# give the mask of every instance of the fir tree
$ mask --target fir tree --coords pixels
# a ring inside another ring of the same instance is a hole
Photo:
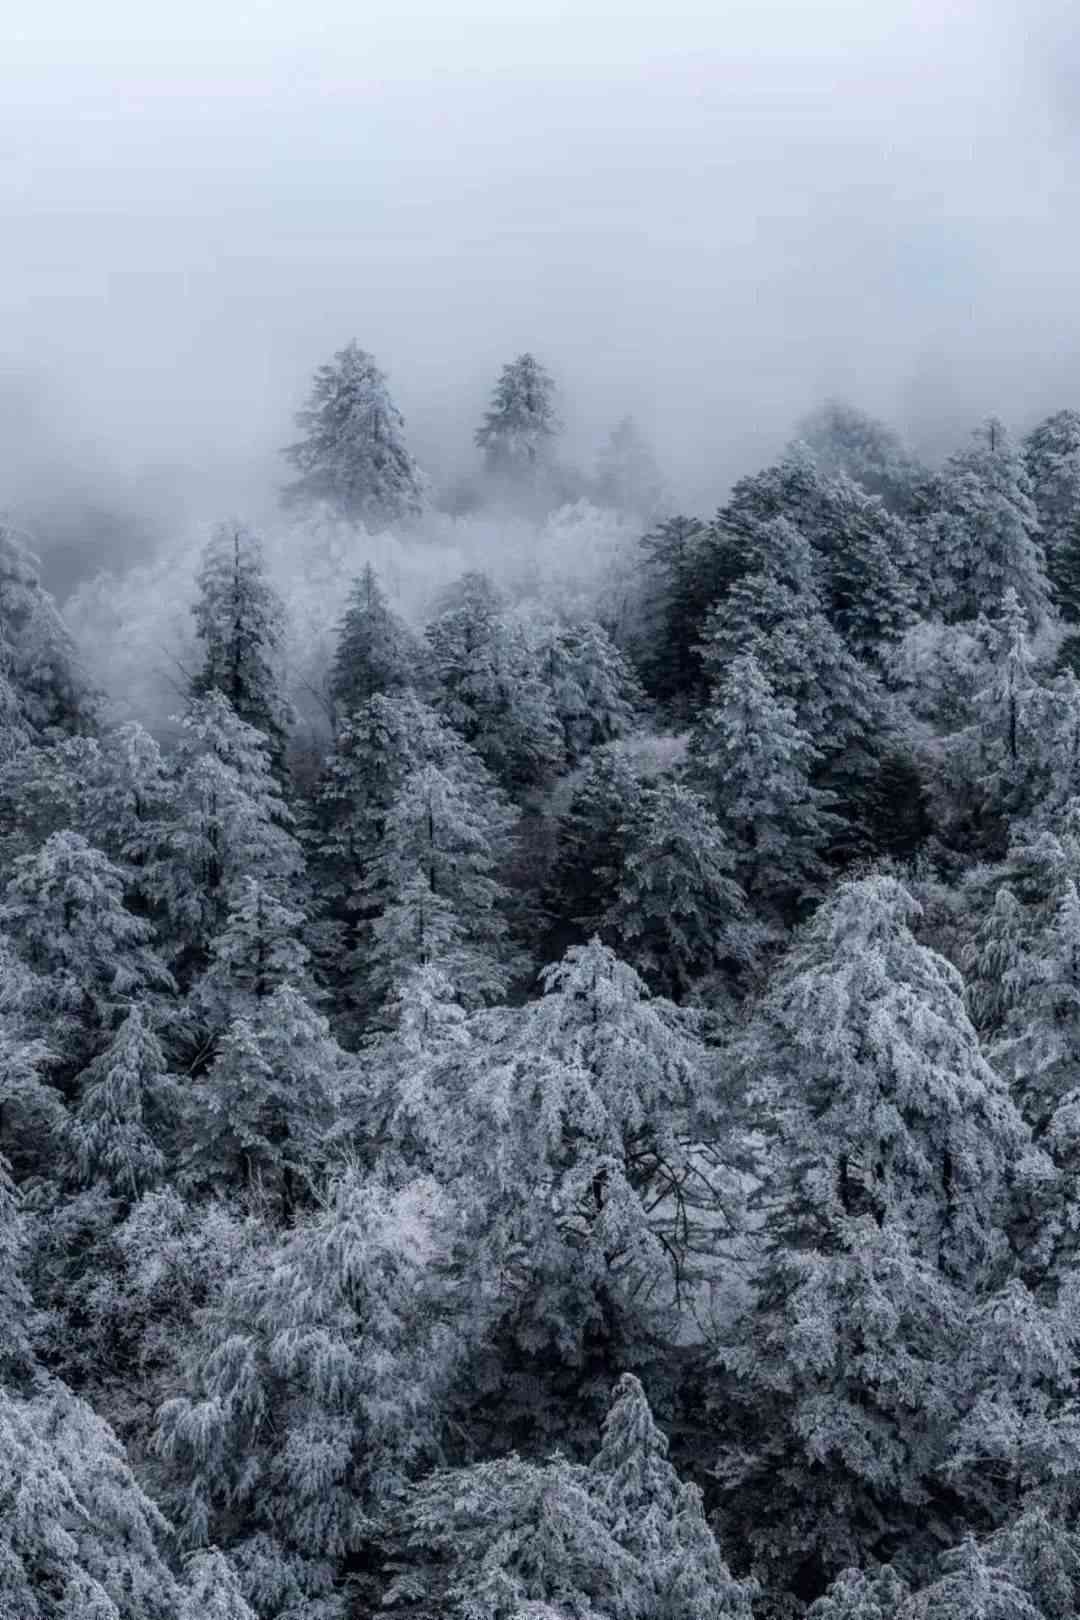
[[[644,698],[635,674],[600,624],[588,620],[567,626],[548,640],[544,664],[544,677],[563,736],[565,758],[571,767],[577,764],[593,749],[634,731]]]
[[[151,926],[124,907],[124,874],[76,832],[54,833],[38,853],[16,860],[0,910],[0,919],[25,963],[38,977],[40,995],[38,1032],[63,1061],[69,1078],[107,1044],[119,1018],[137,997],[174,990],[173,979],[153,948]]]
[[[475,443],[483,451],[488,471],[502,478],[518,479],[531,474],[547,459],[550,446],[560,427],[554,405],[554,382],[540,363],[528,352],[503,367],[493,393],[491,405],[475,435]]]
[[[19,1195],[10,1175],[7,1159],[0,1152],[0,1393],[27,1380],[34,1368],[33,1333],[35,1325],[32,1299],[23,1277],[26,1248],[25,1228],[19,1205]]]
[[[185,1161],[185,1176],[194,1180],[207,1180],[223,1190],[238,1176],[243,1185],[261,1184],[286,1225],[292,1220],[305,1178],[310,1179],[321,1162],[323,1140],[336,1120],[346,1057],[331,1036],[327,1020],[315,1012],[299,992],[286,983],[252,1008],[248,1017],[236,1017],[219,1040],[213,1063],[192,1093],[189,1126],[191,1146]]]
[[[373,568],[368,563],[352,586],[346,612],[338,628],[338,639],[330,676],[329,691],[339,717],[346,717],[372,698],[383,693],[394,694],[417,686],[420,672],[421,648],[402,621],[390,610]]]
[[[240,719],[267,734],[275,761],[282,762],[290,710],[281,692],[277,666],[284,640],[285,612],[283,603],[266,578],[260,539],[242,524],[218,524],[204,550],[198,580],[198,597],[194,607],[198,638],[203,645],[203,664],[190,685],[193,697],[202,698],[214,691],[223,693]]]
[[[812,786],[812,771],[820,756],[798,725],[792,707],[778,698],[753,655],[735,657],[725,671],[690,740],[690,775],[700,786],[730,844],[736,880],[751,899],[788,917],[801,903],[819,893],[825,872],[822,855],[837,825],[829,795]]]
[[[108,1048],[80,1076],[80,1094],[72,1134],[73,1155],[80,1176],[87,1181],[101,1175],[121,1197],[131,1200],[160,1177],[166,1163],[162,1140],[171,1129],[177,1110],[177,1098],[160,1043],[137,1005],[131,1007]]]
[[[508,896],[496,874],[516,818],[480,765],[469,760],[468,750],[461,749],[442,764],[429,762],[408,773],[387,812],[379,843],[365,869],[364,897],[379,913],[365,967],[370,992],[381,1000],[412,968],[436,963],[447,973],[467,1005],[499,997],[518,966],[517,953],[506,950]]]
[[[778,519],[769,527],[774,555],[766,570],[738,581],[709,616],[701,657],[713,681],[721,679],[734,658],[752,654],[777,699],[794,707],[796,723],[818,755],[812,774],[812,785],[831,795],[840,819],[832,824],[831,854],[847,857],[864,856],[873,850],[875,812],[883,763],[895,750],[895,715],[878,675],[853,655],[826,618],[813,579],[810,546],[790,524]]]
[[[590,1465],[593,1488],[602,1507],[602,1516],[615,1540],[635,1557],[644,1576],[646,1612],[673,1620],[696,1620],[697,1616],[728,1620],[748,1611],[755,1587],[734,1582],[705,1519],[698,1487],[683,1484],[668,1459],[669,1442],[656,1425],[639,1379],[627,1372],[616,1384],[611,1408],[604,1422],[602,1445]]]
[[[498,1343],[501,1420],[534,1426],[586,1415],[616,1370],[647,1361],[663,1321],[688,1306],[702,1259],[738,1222],[740,1195],[715,1118],[714,1071],[690,1018],[664,1000],[650,998],[637,974],[594,939],[543,972],[544,996],[512,1015],[489,1014],[452,1090],[457,1096],[452,1156],[443,1171],[480,1180],[470,1241],[486,1298],[497,1277],[504,1277]],[[545,1410],[533,1400],[519,1413],[520,1394],[544,1376]]]
[[[336,353],[332,362],[317,369],[308,405],[297,414],[296,423],[305,436],[283,452],[301,476],[282,491],[285,505],[307,508],[324,501],[343,519],[375,529],[418,517],[423,507],[423,479],[405,444],[403,417],[391,401],[385,376],[371,356],[353,341]]]
[[[870,1573],[850,1567],[840,1573],[824,1595],[816,1600],[807,1611],[807,1620],[904,1620],[909,1612],[910,1586],[889,1564]]]
[[[1063,409],[1037,424],[1023,441],[1022,452],[1046,557],[1046,567],[1057,609],[1067,624],[1080,623],[1080,413]]]
[[[666,489],[652,450],[632,416],[625,416],[615,426],[597,459],[595,482],[597,496],[601,503],[625,512],[645,524],[652,525],[666,504]]]
[[[844,402],[832,400],[812,413],[799,425],[798,441],[810,449],[819,465],[827,474],[842,473],[872,495],[879,496],[889,510],[903,516],[910,510],[914,491],[924,475],[922,469],[894,432],[883,423]]]
[[[458,1217],[450,1201],[432,1181],[417,1181],[395,1192],[350,1171],[335,1176],[319,1208],[250,1258],[205,1314],[191,1350],[187,1393],[164,1402],[154,1444],[167,1463],[166,1495],[175,1501],[188,1542],[198,1545],[213,1539],[226,1546],[261,1612],[316,1601],[331,1615],[347,1607],[350,1568],[361,1569],[388,1509],[399,1501],[410,1475],[436,1461],[448,1386],[465,1360],[466,1347],[446,1269],[446,1243]]]
[[[627,752],[616,744],[598,748],[590,755],[557,828],[555,860],[545,894],[545,904],[564,930],[574,931],[574,943],[582,943],[600,928],[602,918],[616,905],[626,855],[628,826],[645,818],[645,784]]]
[[[947,622],[975,619],[980,612],[993,613],[1011,586],[1032,623],[1041,624],[1048,610],[1050,590],[1030,481],[1021,457],[999,420],[991,418],[975,432],[975,445],[950,458],[934,487],[932,505],[924,521],[924,542],[936,568],[937,590]]]
[[[550,691],[544,680],[540,655],[529,644],[520,625],[504,615],[500,598],[486,575],[470,572],[444,597],[442,609],[425,629],[438,688],[434,704],[469,745],[473,747],[504,788],[511,793],[549,782],[563,763],[562,736]]]
[[[171,810],[171,786],[167,765],[155,738],[137,722],[128,722],[107,733],[85,784],[82,820],[86,835],[125,871],[131,893],[139,907],[149,908],[160,889],[160,866],[165,854],[163,829]]]
[[[697,795],[681,784],[664,782],[647,791],[627,823],[616,897],[602,918],[602,934],[657,992],[681,1002],[699,978],[722,967],[744,965],[752,954],[754,936],[747,917],[745,896],[733,876],[735,862],[722,827]]]
[[[116,1436],[89,1406],[55,1381],[27,1400],[0,1388],[0,1497],[6,1508],[0,1519],[0,1601],[23,1620],[168,1620],[193,1614],[196,1589],[207,1603],[200,1616],[224,1613],[232,1620],[253,1620],[251,1613],[236,1597],[234,1580],[223,1559],[199,1566],[195,1591],[176,1578],[169,1564],[171,1527],[135,1480]]]
[[[76,648],[52,597],[41,587],[38,562],[25,539],[10,526],[0,522],[0,748],[10,756],[18,733],[24,729],[40,740],[57,734],[80,735],[94,730],[96,701],[77,657]]]
[[[810,548],[811,565],[805,583],[816,582],[824,614],[852,651],[878,659],[889,642],[895,642],[912,621],[914,600],[919,591],[914,540],[903,520],[886,510],[881,501],[863,491],[842,472],[825,473],[804,446],[796,445],[779,464],[738,482],[716,523],[740,536],[751,572],[778,572],[774,545],[778,524],[794,528]]]
[[[176,751],[171,807],[162,831],[167,848],[160,870],[160,897],[183,973],[205,968],[211,943],[225,926],[232,887],[243,877],[256,878],[284,899],[303,874],[303,854],[292,832],[292,820],[274,776],[267,736],[240,719],[222,693],[214,692],[193,704],[183,722],[184,735]]]
[[[815,917],[772,985],[740,1051],[771,1144],[760,1197],[768,1233],[754,1305],[721,1354],[732,1380],[725,1398],[743,1404],[750,1426],[741,1448],[728,1451],[722,1472],[732,1500],[727,1522],[744,1526],[761,1556],[821,1587],[835,1571],[902,1545],[915,1557],[929,1506],[957,1526],[958,1497],[951,1507],[934,1482],[948,1460],[950,1439],[973,1398],[962,1367],[971,1302],[992,1283],[1004,1240],[1001,1224],[1007,1185],[1026,1147],[1026,1132],[963,1011],[961,976],[910,932],[920,909],[895,879],[878,877],[846,884]]]
[[[212,1038],[234,1018],[249,1015],[284,982],[303,990],[309,989],[308,974],[309,951],[300,938],[305,922],[303,913],[278,899],[272,889],[251,876],[238,880],[230,897],[226,926],[210,946],[210,965],[192,991],[189,1007],[200,1021],[205,1021]]]
[[[643,679],[651,696],[665,705],[688,705],[701,695],[704,682],[698,647],[705,619],[718,585],[715,547],[710,544],[711,536],[700,520],[677,516],[661,522],[641,539],[641,546],[645,556],[644,600],[645,638],[638,656]]]

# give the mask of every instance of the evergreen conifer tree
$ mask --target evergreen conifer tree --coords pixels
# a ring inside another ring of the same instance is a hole
[[[275,762],[282,764],[290,709],[281,692],[277,664],[284,641],[285,611],[281,599],[266,578],[260,539],[244,525],[234,522],[217,525],[204,550],[198,580],[198,595],[194,608],[198,637],[203,646],[203,662],[191,685],[192,695],[199,699],[216,690],[225,696],[240,719],[267,734]]]
[[[372,566],[368,563],[353,584],[346,611],[338,629],[338,639],[331,671],[329,690],[339,718],[344,718],[375,696],[385,693],[395,694],[418,685],[422,650],[402,621],[390,609]]]
[[[136,998],[174,990],[173,979],[154,949],[152,926],[124,906],[124,873],[76,832],[53,833],[39,852],[15,861],[0,910],[0,920],[24,962],[37,977],[39,994],[35,1031],[62,1062],[68,1081],[107,1045],[118,1021]]]
[[[872,495],[879,496],[889,510],[903,516],[910,510],[914,491],[923,476],[922,469],[896,434],[883,423],[846,403],[830,400],[802,421],[798,431],[798,441],[810,449],[819,465],[827,474],[842,473]]]
[[[838,824],[828,794],[812,785],[812,772],[820,756],[796,721],[793,707],[778,697],[753,655],[739,655],[728,664],[690,739],[690,774],[709,802],[730,845],[736,880],[752,901],[789,917],[802,902],[819,894],[825,873],[822,856]]]
[[[84,1182],[102,1176],[121,1198],[132,1200],[159,1178],[166,1164],[162,1141],[171,1130],[178,1108],[175,1084],[166,1071],[166,1061],[160,1044],[138,1005],[132,1005],[109,1046],[83,1071],[72,1139],[76,1167]]]
[[[965,1015],[961,977],[943,958],[915,941],[919,908],[899,882],[880,876],[846,884],[815,916],[770,988],[740,1050],[770,1145],[760,1197],[767,1233],[754,1305],[729,1338],[721,1358],[730,1376],[724,1400],[743,1405],[749,1427],[727,1452],[721,1471],[730,1494],[726,1523],[739,1526],[779,1577],[821,1587],[838,1570],[903,1547],[910,1558],[923,1550],[928,1511],[956,1534],[962,1525],[962,1492],[952,1497],[939,1487],[960,1422],[976,1399],[963,1364],[973,1304],[993,1286],[1005,1244],[1002,1223],[1009,1183],[1026,1149],[1027,1133]]]
[[[681,1003],[697,980],[723,967],[745,965],[753,950],[753,933],[747,916],[745,896],[734,877],[735,861],[722,827],[697,794],[680,783],[662,782],[647,790],[624,826],[624,845],[616,897],[603,916],[601,934],[656,992]]]
[[[191,1351],[186,1393],[164,1402],[154,1442],[167,1467],[165,1487],[190,1545],[223,1544],[263,1613],[316,1602],[327,1614],[347,1612],[351,1574],[376,1554],[376,1538],[389,1510],[399,1502],[410,1476],[437,1460],[448,1387],[466,1359],[467,1345],[446,1266],[447,1242],[458,1218],[451,1202],[432,1181],[418,1181],[393,1191],[371,1178],[347,1170],[335,1175],[319,1207],[256,1251],[206,1312]]]
[[[522,626],[503,614],[500,598],[486,575],[470,572],[444,598],[442,609],[425,630],[437,686],[435,706],[478,754],[506,790],[512,793],[550,781],[563,764],[563,740],[551,693],[543,677],[541,656],[527,641]]]
[[[1011,586],[1032,623],[1041,625],[1049,608],[1050,590],[1031,484],[1021,456],[998,419],[990,418],[976,431],[972,447],[951,457],[934,487],[932,506],[925,520],[924,543],[937,568],[937,590],[947,622],[971,620],[983,613],[993,613]]]
[[[491,405],[475,435],[475,443],[483,451],[488,471],[499,477],[517,480],[530,475],[547,459],[551,445],[560,427],[554,404],[554,382],[542,365],[530,353],[524,353],[503,367],[493,393]]]
[[[282,491],[285,505],[308,509],[324,501],[343,519],[375,529],[419,517],[423,506],[423,479],[404,442],[404,420],[389,396],[386,377],[370,355],[353,341],[335,354],[333,361],[317,369],[308,403],[295,417],[304,437],[283,452],[301,476]]]
[[[565,759],[571,767],[579,763],[590,751],[634,730],[644,699],[636,675],[600,624],[588,619],[565,627],[549,639],[544,660],[544,677],[562,734]]]
[[[192,1093],[189,1115],[190,1148],[185,1161],[185,1176],[225,1189],[239,1177],[242,1185],[261,1185],[285,1225],[293,1219],[305,1177],[310,1179],[323,1162],[325,1137],[336,1122],[346,1060],[326,1022],[292,986],[284,984],[253,1006],[248,1016],[236,1017],[218,1041],[215,1059]]]
[[[265,734],[241,720],[223,694],[216,691],[193,703],[183,722],[184,735],[176,751],[170,809],[162,830],[167,847],[160,871],[161,898],[173,944],[185,974],[207,966],[211,944],[225,926],[233,887],[243,877],[253,877],[284,899],[293,892],[304,870],[303,854],[292,830],[292,818],[273,773],[269,744]]]
[[[24,536],[0,521],[0,709],[0,745],[9,755],[18,733],[24,729],[40,740],[59,735],[81,735],[94,731],[97,702],[80,664],[75,646],[51,595],[41,587],[38,562]]]
[[[1064,410],[1053,414],[1035,426],[1023,441],[1022,453],[1040,528],[1040,537],[1045,551],[1047,572],[1058,611],[1067,624],[1080,624],[1080,412]]]
[[[595,479],[596,494],[600,502],[627,513],[643,523],[651,525],[657,518],[666,503],[666,491],[654,454],[633,417],[625,416],[617,423],[598,456]]]

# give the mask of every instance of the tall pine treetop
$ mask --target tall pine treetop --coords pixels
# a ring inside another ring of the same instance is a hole
[[[418,517],[423,507],[423,478],[404,442],[404,420],[390,397],[386,378],[371,355],[352,341],[316,372],[308,403],[295,418],[305,437],[282,452],[301,476],[282,491],[285,505],[310,508],[324,501],[346,520],[377,528]]]
[[[544,459],[547,449],[560,426],[553,403],[554,381],[543,366],[528,352],[503,367],[492,397],[492,403],[475,435],[475,442],[484,452],[489,471],[513,474],[531,468]]]
[[[267,734],[275,758],[282,754],[290,707],[281,692],[277,666],[285,635],[285,606],[265,575],[261,541],[255,533],[239,522],[217,524],[204,550],[198,580],[199,594],[193,610],[204,655],[202,666],[192,682],[192,695],[200,698],[215,690],[225,694],[239,718]]]

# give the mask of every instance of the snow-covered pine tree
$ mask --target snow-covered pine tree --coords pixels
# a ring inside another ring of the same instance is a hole
[[[955,818],[953,835],[991,858],[1001,858],[1007,846],[1011,821],[1029,814],[1035,807],[1057,739],[1050,735],[1044,743],[1040,732],[1056,730],[1061,720],[1040,690],[1030,638],[1030,621],[1012,587],[1005,591],[998,616],[984,626],[990,666],[988,682],[975,693],[971,705],[971,723],[948,738],[942,749],[950,817]]]
[[[23,1277],[26,1246],[24,1226],[19,1205],[19,1195],[10,1175],[7,1158],[0,1152],[0,1391],[18,1386],[26,1381],[34,1368],[33,1336],[34,1310],[32,1299]]]
[[[160,898],[168,923],[168,935],[184,978],[206,968],[212,943],[224,928],[235,883],[252,876],[284,900],[295,893],[304,868],[303,854],[292,830],[293,823],[273,771],[269,743],[265,734],[241,720],[223,694],[216,691],[193,703],[183,721],[184,734],[176,750],[170,810],[161,830],[167,849],[160,867]]]
[[[643,705],[643,693],[633,670],[601,625],[592,620],[583,620],[563,627],[547,639],[542,672],[562,734],[565,758],[570,767],[576,766],[593,749],[634,731]]]
[[[1040,528],[1040,538],[1045,551],[1047,572],[1058,612],[1067,624],[1080,624],[1080,412],[1062,409],[1037,424],[1023,441],[1022,453]]]
[[[601,1447],[589,1466],[592,1488],[600,1502],[602,1517],[614,1539],[636,1559],[642,1574],[647,1612],[673,1620],[734,1620],[739,1614],[749,1615],[751,1598],[757,1595],[753,1583],[738,1583],[732,1577],[704,1515],[699,1488],[683,1483],[668,1459],[669,1441],[656,1424],[641,1383],[632,1373],[619,1377],[604,1425]]]
[[[364,869],[363,894],[367,907],[377,914],[368,944],[361,944],[357,963],[367,982],[367,993],[380,1002],[415,968],[435,964],[449,977],[464,1004],[477,1005],[500,997],[522,965],[519,952],[510,945],[506,916],[509,894],[497,876],[518,817],[469,749],[460,744],[440,762],[429,761],[408,772],[387,811],[379,842]]]
[[[644,815],[646,784],[639,762],[618,743],[595,749],[575,778],[576,786],[557,825],[555,858],[544,896],[547,911],[556,919],[560,951],[570,942],[582,943],[599,930],[602,916],[616,903],[626,848],[626,830],[630,823]]]
[[[71,1130],[71,1151],[78,1174],[85,1183],[102,1177],[120,1198],[131,1201],[158,1180],[165,1166],[164,1144],[169,1140],[178,1111],[178,1099],[174,1079],[169,1075],[162,1047],[138,1004],[133,1004],[107,1048],[80,1075],[78,1104]]]
[[[645,559],[641,586],[643,633],[636,656],[648,694],[662,704],[680,711],[700,699],[707,684],[702,669],[699,644],[709,608],[721,589],[742,571],[742,560],[717,542],[712,532],[698,519],[677,515],[659,523],[643,537],[640,543]]]
[[[431,1474],[410,1492],[398,1529],[398,1572],[386,1596],[395,1617],[430,1614],[496,1620],[508,1612],[537,1616],[574,1615],[580,1620],[749,1620],[753,1585],[734,1581],[703,1515],[699,1491],[681,1481],[667,1460],[667,1439],[656,1427],[639,1381],[628,1373],[618,1381],[599,1452],[586,1468],[556,1455],[541,1464],[508,1457]]]
[[[797,440],[808,447],[826,474],[842,473],[872,495],[879,496],[889,510],[903,516],[910,510],[914,490],[924,476],[923,470],[895,432],[885,424],[846,403],[830,400],[799,423]]]
[[[652,448],[631,415],[623,417],[612,430],[598,457],[594,482],[598,501],[623,512],[650,528],[669,501],[667,491]]]
[[[519,481],[532,475],[547,460],[551,445],[560,427],[554,404],[555,382],[531,353],[523,353],[503,367],[493,392],[491,405],[475,435],[475,444],[483,451],[488,472],[501,479]]]
[[[807,1620],[908,1620],[911,1589],[907,1582],[888,1564],[869,1571],[853,1568],[844,1569],[830,1585],[827,1592],[815,1601],[806,1612]]]
[[[454,1154],[444,1169],[477,1182],[467,1240],[482,1297],[497,1299],[499,1320],[483,1382],[498,1396],[492,1414],[501,1432],[536,1434],[589,1420],[617,1371],[646,1364],[661,1340],[669,1344],[681,1311],[691,1311],[697,1281],[738,1224],[741,1194],[716,1114],[717,1071],[691,1016],[649,993],[638,975],[595,939],[543,971],[544,996],[520,1009],[479,1015],[473,1047],[453,1088]]]
[[[193,609],[204,658],[190,685],[193,697],[201,698],[216,690],[224,695],[239,718],[267,735],[275,762],[281,768],[291,711],[282,689],[279,665],[285,634],[285,607],[267,577],[260,538],[246,526],[235,521],[216,525],[203,552],[197,582],[199,591]]]
[[[825,472],[805,446],[797,443],[781,462],[737,483],[716,524],[742,537],[752,571],[776,571],[775,559],[768,554],[776,523],[791,525],[811,548],[810,578],[817,583],[823,612],[850,650],[862,657],[881,659],[889,643],[897,641],[914,617],[914,601],[919,592],[914,539],[905,522],[841,471]]]
[[[645,1613],[641,1603],[648,1589],[639,1564],[610,1534],[592,1497],[588,1471],[557,1453],[542,1464],[511,1455],[430,1474],[410,1491],[396,1528],[398,1545],[386,1596],[391,1620],[426,1620],[435,1614],[448,1620],[499,1620],[510,1614],[529,1620],[629,1620]]]
[[[211,961],[206,973],[193,988],[191,1002],[197,1014],[214,1031],[220,1030],[235,1017],[249,1015],[284,982],[304,991],[309,988],[308,965],[310,954],[301,937],[305,921],[303,912],[282,902],[268,885],[251,876],[239,879],[230,895],[226,924],[211,946]]]
[[[767,1144],[758,1199],[766,1236],[753,1305],[732,1327],[722,1354],[718,1398],[730,1439],[719,1471],[729,1496],[722,1520],[733,1534],[745,1535],[771,1585],[796,1584],[804,1597],[816,1595],[841,1568],[895,1555],[922,1557],[933,1535],[963,1533],[964,1492],[944,1484],[952,1437],[978,1395],[964,1380],[972,1310],[994,1284],[1006,1248],[1002,1223],[1010,1181],[1027,1146],[1027,1134],[1000,1078],[987,1063],[963,1008],[963,982],[954,968],[913,936],[920,908],[895,879],[879,876],[844,884],[810,923],[771,985],[740,1047],[740,1060]],[[1008,1475],[996,1485],[1004,1502],[1016,1481]]]
[[[114,1433],[88,1406],[55,1380],[27,1399],[0,1388],[0,1497],[6,1508],[0,1516],[0,1602],[22,1620],[177,1620],[177,1616],[227,1616],[229,1620],[255,1620],[235,1589],[235,1581],[224,1559],[203,1562],[191,1570],[192,1585],[177,1577],[171,1566],[172,1528],[137,1482]]]
[[[542,652],[527,639],[524,626],[505,613],[500,596],[486,575],[474,572],[467,574],[443,596],[440,609],[425,630],[436,684],[435,706],[478,754],[507,792],[515,793],[550,782],[563,765],[563,739],[551,693],[545,681]]]
[[[735,860],[723,827],[699,796],[681,783],[662,781],[646,789],[636,806],[632,805],[621,830],[624,842],[615,898],[602,917],[600,935],[637,970],[654,991],[681,1003],[698,980],[727,966],[735,972],[753,956],[755,937],[746,909],[746,898],[734,876]]]
[[[423,509],[424,487],[422,475],[405,444],[403,418],[390,398],[386,377],[370,355],[353,341],[334,355],[333,361],[317,369],[308,403],[295,417],[304,438],[282,452],[301,476],[282,491],[284,504],[306,511],[325,502],[340,518],[375,529],[416,519]]]
[[[402,620],[390,608],[372,565],[368,563],[353,583],[346,610],[338,628],[338,636],[329,682],[329,693],[340,721],[377,695],[385,693],[393,694],[416,687],[421,679],[423,649]]]
[[[738,655],[724,667],[708,705],[700,714],[689,744],[689,775],[705,796],[730,846],[736,880],[753,903],[789,920],[803,903],[820,893],[826,872],[822,857],[838,826],[830,795],[812,785],[812,774],[821,756],[796,720],[793,707],[778,697],[754,656]]]
[[[4,678],[0,688],[0,744],[10,753],[13,733],[24,727],[41,741],[57,734],[76,735],[92,732],[96,722],[96,702],[73,642],[51,595],[40,585],[39,566],[26,538],[7,523],[0,522],[0,666]],[[9,693],[14,693],[18,713],[12,710]]]
[[[68,1086],[78,1071],[107,1046],[118,1023],[136,999],[174,991],[174,981],[154,948],[152,926],[124,906],[125,874],[76,832],[53,833],[38,853],[15,861],[0,907],[0,924],[13,942],[23,962],[37,977],[38,999],[32,1029],[59,1059],[58,1082]]]
[[[246,1596],[265,1614],[307,1603],[332,1620],[346,1620],[357,1574],[372,1557],[382,1524],[413,1475],[438,1461],[448,1389],[467,1359],[469,1323],[464,1300],[447,1272],[447,1251],[459,1218],[449,1198],[433,1181],[423,1179],[391,1191],[375,1179],[348,1170],[334,1177],[319,1206],[289,1231],[260,1246],[205,1312],[190,1355],[187,1393],[167,1401],[160,1410],[155,1445],[166,1461],[165,1492],[191,1545],[219,1542],[240,1571]]]
[[[310,1186],[326,1155],[326,1138],[337,1120],[347,1058],[329,1033],[329,1024],[292,985],[281,984],[271,995],[253,1005],[248,1015],[235,1018],[218,1041],[215,1060],[191,1093],[183,1174],[190,1182],[209,1183],[220,1193],[237,1184],[260,1187],[285,1225],[291,1222],[302,1193],[310,1199]]]
[[[826,617],[814,579],[813,554],[808,542],[786,519],[774,519],[758,537],[769,542],[765,570],[741,578],[718,603],[707,622],[701,657],[712,682],[720,679],[734,658],[752,654],[778,700],[794,706],[796,723],[819,755],[812,774],[812,785],[832,794],[839,819],[833,826],[832,849],[837,855],[864,856],[874,850],[880,835],[875,825],[883,764],[896,750],[896,715],[877,673],[853,655]]]
[[[164,857],[163,826],[169,816],[171,789],[167,765],[155,739],[139,722],[127,722],[103,736],[95,769],[87,774],[83,812],[86,835],[127,873],[130,893],[138,908],[150,909],[160,889],[159,864]]]
[[[973,446],[952,456],[934,482],[932,505],[923,520],[923,544],[936,569],[936,590],[946,622],[973,620],[981,613],[993,613],[1011,586],[1033,625],[1045,621],[1051,599],[1031,484],[1021,455],[999,420],[991,417],[975,431]]]
[[[24,854],[35,853],[52,833],[67,830],[88,834],[89,800],[102,767],[101,747],[96,737],[55,735],[49,742],[28,742],[28,731],[22,744],[0,766],[0,857],[8,864]]]

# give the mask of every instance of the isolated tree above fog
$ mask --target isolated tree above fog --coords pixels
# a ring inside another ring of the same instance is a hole
[[[554,381],[542,365],[528,352],[503,367],[492,396],[492,403],[475,435],[475,444],[484,451],[489,472],[512,476],[528,472],[544,460],[548,449],[560,426],[553,403]]]
[[[595,478],[597,495],[601,502],[651,523],[658,517],[666,502],[664,482],[651,447],[632,416],[626,415],[618,422],[611,432],[597,459]]]
[[[346,520],[376,528],[417,517],[423,508],[422,475],[405,444],[403,419],[390,397],[386,378],[371,355],[352,341],[316,372],[308,403],[295,417],[304,437],[282,451],[301,476],[282,490],[283,504],[305,509],[325,502]]]

